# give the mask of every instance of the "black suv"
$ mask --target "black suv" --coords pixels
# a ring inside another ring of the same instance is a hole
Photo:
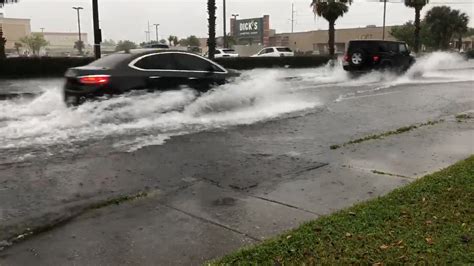
[[[410,52],[405,42],[386,41],[378,40],[353,40],[348,43],[348,48],[343,60],[343,69],[350,72],[365,72],[373,70],[383,70],[387,69],[401,72],[408,70],[415,61],[414,57],[410,55]]]

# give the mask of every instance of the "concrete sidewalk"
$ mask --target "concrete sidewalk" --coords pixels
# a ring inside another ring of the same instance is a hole
[[[348,146],[335,150],[325,149],[325,153],[311,154],[301,154],[294,152],[279,155],[255,154],[253,160],[244,160],[238,168],[227,164],[232,157],[217,160],[207,166],[208,170],[179,181],[183,184],[172,191],[156,190],[147,197],[115,206],[110,206],[90,211],[66,224],[33,237],[27,241],[15,245],[0,253],[0,265],[196,265],[225,254],[243,246],[255,243],[295,227],[302,223],[384,194],[409,183],[424,175],[445,167],[474,154],[474,121],[468,119],[458,123],[451,115],[447,121],[401,134]],[[289,165],[293,163],[299,167],[281,167],[289,170],[283,173],[278,171],[280,165]],[[260,175],[266,175],[266,179],[258,180]],[[239,179],[239,176],[249,176],[253,178]],[[261,174],[259,168],[265,169]]]

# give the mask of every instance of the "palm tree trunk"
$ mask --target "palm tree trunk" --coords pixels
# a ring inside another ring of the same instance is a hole
[[[415,53],[418,53],[420,50],[420,41],[421,23],[421,8],[417,7],[415,9],[415,34],[414,39],[415,37],[414,44],[414,49]]]
[[[329,21],[329,35],[328,48],[330,56],[334,56],[335,54],[335,21]]]
[[[462,38],[463,36],[460,32],[458,39],[458,47],[457,47],[460,52],[462,49],[463,44],[462,42]]]
[[[209,16],[208,20],[209,24],[209,30],[208,47],[209,49],[208,54],[210,59],[214,59],[215,52],[216,46],[216,1],[214,0],[208,0],[208,12]]]
[[[0,27],[0,60],[6,59],[6,58],[5,50],[6,40],[3,36],[3,29],[1,24]]]

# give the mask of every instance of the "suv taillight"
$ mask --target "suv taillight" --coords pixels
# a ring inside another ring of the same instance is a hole
[[[373,60],[374,62],[378,62],[380,60],[380,56],[373,56]]]
[[[79,77],[79,81],[81,84],[92,85],[103,85],[109,83],[110,79],[110,76],[108,75],[87,75],[89,76],[85,76]]]
[[[349,62],[349,56],[346,54],[345,54],[343,59],[345,62]]]

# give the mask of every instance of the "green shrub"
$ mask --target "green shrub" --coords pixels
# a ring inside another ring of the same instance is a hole
[[[0,78],[17,78],[40,77],[62,77],[68,68],[86,65],[93,61],[93,58],[54,57],[20,57],[18,58],[9,58],[5,60],[0,60]],[[272,68],[277,67],[302,68],[315,67],[323,65],[329,62],[330,57],[324,56],[297,56],[295,57],[254,57],[226,58],[216,59],[215,61],[225,67],[231,69],[244,70],[258,68]]]
[[[296,68],[305,68],[316,67],[324,65],[328,63],[331,58],[327,56],[297,56],[293,57],[251,57],[229,58],[221,58],[214,60],[218,63],[227,68],[232,69],[236,69],[241,70],[259,68],[273,68],[277,67],[279,68],[283,67]]]

